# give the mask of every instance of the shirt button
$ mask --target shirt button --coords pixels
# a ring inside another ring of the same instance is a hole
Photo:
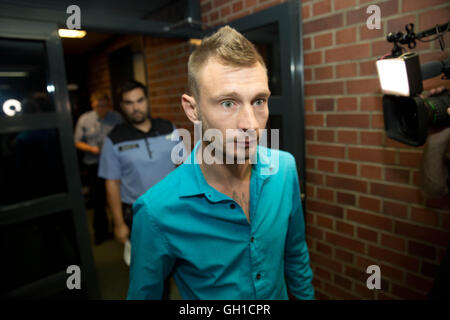
[[[251,237],[251,241],[253,244],[254,241],[254,237]]]
[[[230,208],[232,209],[236,209],[234,208],[236,207],[234,203],[232,203],[231,205],[230,203]]]
[[[256,276],[256,278],[258,281],[261,277],[262,276],[258,273]]]

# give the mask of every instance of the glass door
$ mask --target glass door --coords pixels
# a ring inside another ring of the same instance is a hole
[[[0,245],[2,256],[0,267],[0,297],[20,299],[65,298],[99,298],[94,262],[93,261],[74,142],[71,116],[66,85],[62,49],[56,25],[22,20],[0,19]],[[68,277],[75,273],[68,267],[78,265],[81,288],[70,290],[67,285]]]

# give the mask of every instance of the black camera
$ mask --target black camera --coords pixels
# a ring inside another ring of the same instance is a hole
[[[428,133],[429,128],[435,128],[439,127],[450,126],[450,117],[446,111],[450,106],[450,92],[443,92],[442,94],[424,99],[418,96],[412,97],[406,97],[391,95],[383,95],[383,105],[385,129],[387,136],[402,143],[414,146],[420,146],[425,143]]]
[[[434,128],[450,126],[450,117],[447,110],[450,106],[450,92],[446,91],[439,94],[425,98],[420,96],[423,90],[422,80],[434,77],[443,73],[445,79],[450,79],[450,60],[429,62],[421,66],[417,53],[409,52],[402,54],[396,42],[407,43],[410,48],[414,48],[416,39],[429,35],[433,31],[428,30],[417,35],[412,32],[413,28],[410,23],[406,29],[409,35],[405,36],[400,33],[388,34],[388,41],[394,42],[394,48],[390,57],[378,60],[376,64],[382,90],[384,94],[383,99],[383,108],[385,128],[387,136],[402,143],[413,146],[420,146],[425,143],[429,128]],[[448,31],[450,24],[435,27],[436,32]]]

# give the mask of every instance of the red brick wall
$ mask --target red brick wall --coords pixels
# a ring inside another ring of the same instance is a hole
[[[98,90],[98,91],[107,92],[111,95],[110,82],[110,76],[108,66],[107,53],[99,53],[92,56],[88,58],[88,81],[89,95]]]
[[[307,199],[308,241],[315,278],[314,283],[318,299],[390,299],[423,298],[431,287],[433,277],[450,239],[450,200],[426,200],[421,196],[418,186],[418,170],[423,148],[408,147],[385,137],[380,91],[374,61],[392,48],[384,39],[389,31],[404,31],[405,23],[414,22],[417,31],[432,27],[435,23],[444,23],[450,16],[450,3],[445,0],[393,0],[383,1],[347,0],[311,0],[302,2],[305,92]],[[202,20],[209,26],[227,22],[280,2],[256,0],[242,1],[201,0]],[[366,288],[366,267],[373,264],[381,266],[382,289],[371,291]],[[417,48],[422,63],[445,56],[438,51],[438,43],[418,43]],[[381,30],[368,30],[365,23],[369,15],[365,10],[372,3],[381,7]],[[439,79],[433,79],[425,82],[426,89],[440,84]],[[446,43],[450,45],[450,37],[446,36]]]
[[[202,19],[203,24],[209,27],[223,24],[254,13],[272,6],[287,1],[285,0],[200,0],[201,5]]]
[[[187,92],[187,65],[190,52],[190,45],[188,41],[177,39],[164,39],[144,37],[144,46],[147,63],[147,68],[149,93],[152,116],[164,118],[170,120],[179,128],[185,128],[191,131],[193,137],[193,126],[186,116],[181,106],[181,95]]]

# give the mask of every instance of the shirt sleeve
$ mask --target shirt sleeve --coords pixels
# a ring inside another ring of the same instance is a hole
[[[153,218],[149,208],[143,199],[138,199],[133,206],[133,213],[134,211],[131,239],[131,251],[130,278],[127,300],[140,300],[149,299],[153,300],[162,299],[164,287],[164,281],[170,273],[175,263],[175,258],[171,255],[168,244],[164,235]]]
[[[98,176],[105,179],[117,180],[121,179],[120,161],[118,155],[110,138],[106,137],[103,145],[101,150],[99,163]]]
[[[84,122],[84,118],[82,114],[78,120],[76,124],[74,135],[74,140],[75,144],[77,142],[85,141],[84,132],[83,133]]]
[[[305,300],[314,299],[314,289],[312,285],[312,277],[313,277],[306,240],[304,218],[300,198],[300,191],[298,177],[294,158],[292,156],[293,164],[291,165],[293,178],[293,209],[290,216],[285,249],[285,274],[289,291],[293,295],[298,299]]]

